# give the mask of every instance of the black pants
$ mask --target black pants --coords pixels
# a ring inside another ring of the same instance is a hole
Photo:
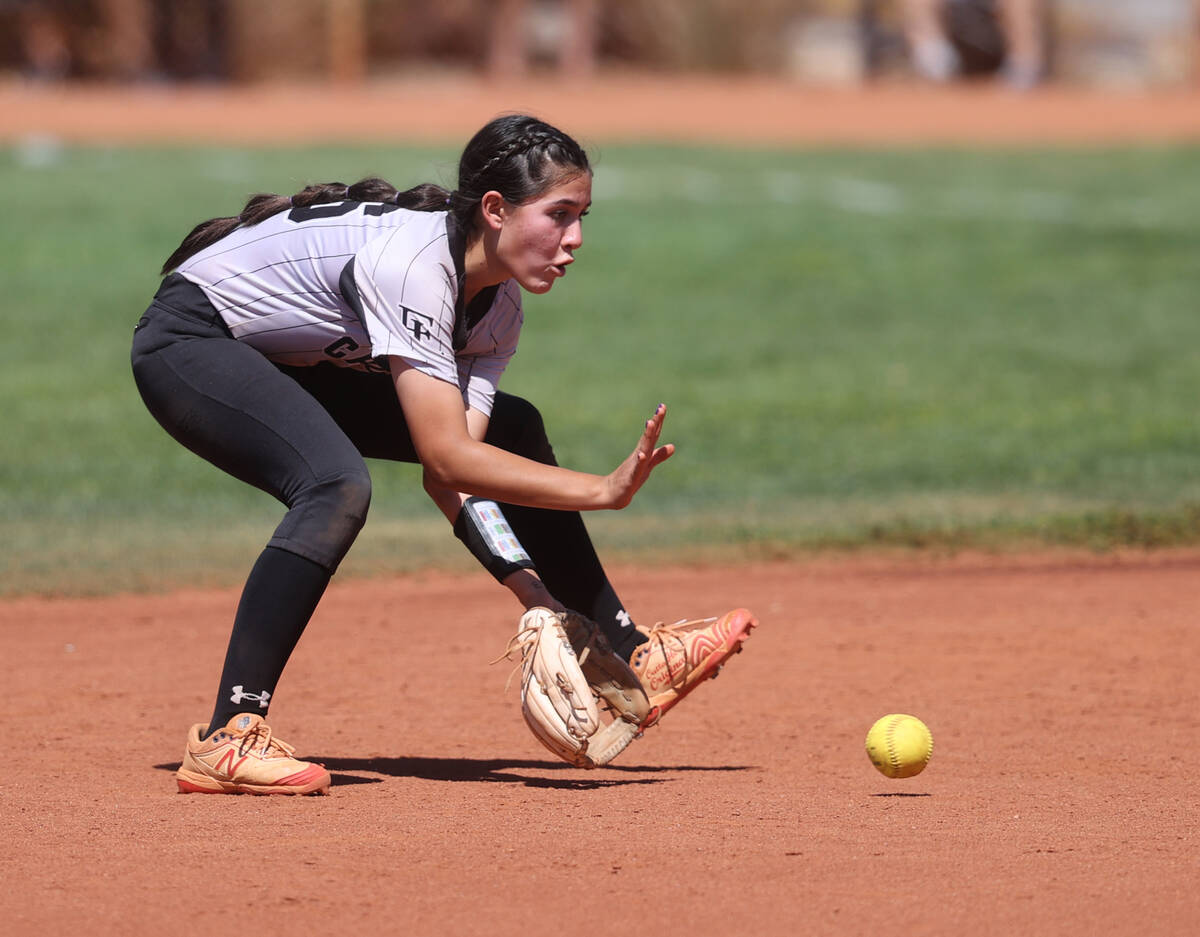
[[[162,426],[180,443],[228,473],[278,498],[288,509],[268,545],[305,557],[332,573],[345,556],[367,517],[372,485],[364,458],[418,462],[390,375],[361,372],[329,365],[297,368],[274,365],[253,348],[233,338],[200,289],[177,275],[168,278],[136,328],[132,351],[133,374],[145,404]],[[619,645],[636,638],[602,568],[579,513],[503,505],[506,516],[549,590],[560,602],[596,619]],[[539,412],[524,399],[498,392],[485,442],[541,463],[556,464]]]

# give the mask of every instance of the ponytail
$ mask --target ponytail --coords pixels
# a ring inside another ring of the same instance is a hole
[[[452,192],[429,182],[400,192],[384,179],[370,177],[349,185],[337,182],[311,185],[289,198],[273,194],[252,195],[239,215],[212,219],[195,226],[161,268],[164,275],[241,226],[251,227],[278,213],[292,208],[346,201],[390,203],[409,210],[429,212],[446,211],[452,214],[465,231],[473,231],[481,197],[493,189],[513,204],[524,204],[571,174],[592,172],[587,154],[572,137],[534,117],[519,114],[499,117],[485,125],[469,142],[460,157],[457,189]]]

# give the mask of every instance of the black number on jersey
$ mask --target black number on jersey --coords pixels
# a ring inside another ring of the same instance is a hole
[[[386,361],[375,358],[368,354],[354,355],[362,348],[359,344],[347,336],[342,336],[323,349],[324,354],[333,359],[337,359],[347,366],[354,367],[373,373],[386,373],[390,371]]]
[[[292,208],[288,215],[289,220],[296,223],[301,223],[313,220],[339,217],[350,213],[362,206],[363,214],[369,216],[381,216],[386,213],[397,210],[399,206],[393,204],[379,203],[363,203],[355,201],[343,201],[339,202]]]

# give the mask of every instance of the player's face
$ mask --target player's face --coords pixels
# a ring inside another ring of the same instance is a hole
[[[591,204],[591,173],[580,173],[565,179],[533,200],[517,205],[505,204],[505,218],[497,244],[497,258],[524,290],[538,295],[549,291],[557,278],[565,275],[567,266],[574,261],[574,252],[582,245],[582,219]]]

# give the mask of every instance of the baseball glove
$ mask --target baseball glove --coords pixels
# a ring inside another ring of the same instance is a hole
[[[608,763],[637,737],[651,710],[646,696],[628,664],[614,653],[596,624],[576,612],[556,613],[544,608],[533,608],[522,617],[518,633],[510,640],[505,656],[520,651],[522,714],[533,735],[552,753],[576,767],[593,768]],[[607,725],[602,721],[598,703],[611,715]]]
[[[618,755],[652,723],[650,703],[639,679],[625,660],[615,653],[598,625],[580,613],[569,611],[561,616],[563,625],[579,660],[584,675],[599,704],[607,711],[609,722],[590,739],[587,752],[591,767],[605,765]]]
[[[580,767],[588,766],[587,752],[589,739],[602,727],[596,702],[558,615],[548,609],[537,607],[523,614],[517,634],[510,640],[505,657],[519,650],[521,658],[521,702],[524,719],[536,738],[549,750],[563,760]]]

